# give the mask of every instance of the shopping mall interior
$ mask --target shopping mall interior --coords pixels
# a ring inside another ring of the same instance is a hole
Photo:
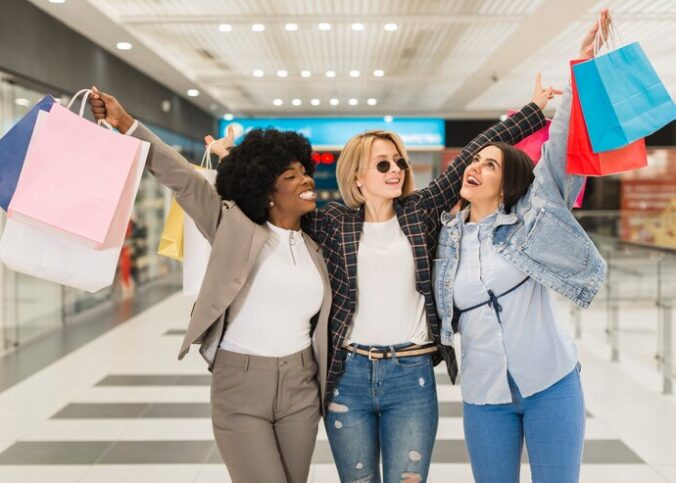
[[[566,87],[581,39],[602,8],[610,9],[617,35],[615,48],[638,41],[672,98],[676,95],[676,0],[372,0],[3,0],[0,4],[0,137],[4,136],[47,94],[66,107],[76,92],[93,86],[116,97],[131,114],[194,165],[203,164],[204,136],[223,137],[231,125],[239,138],[259,126],[302,133],[312,144],[318,208],[341,201],[335,166],[349,137],[372,128],[398,132],[406,146],[417,189],[425,187],[448,168],[470,140],[530,101],[537,72],[547,86]],[[195,346],[182,361],[177,358],[198,291],[186,289],[184,263],[162,253],[160,246],[174,195],[146,169],[141,178],[112,282],[97,290],[83,290],[0,265],[0,482],[102,483],[107,482],[232,482],[214,440],[211,417],[211,374]],[[575,217],[607,264],[606,280],[589,308],[583,309],[556,294],[557,317],[577,347],[586,412],[586,428],[579,481],[587,483],[676,483],[676,399],[674,395],[676,332],[676,122],[671,122],[645,137],[646,161],[640,169],[588,177]],[[465,441],[461,384],[452,384],[443,363],[434,369],[438,393],[439,423],[427,482],[475,482]],[[320,422],[308,480],[317,483],[340,482],[324,425]],[[524,452],[520,481],[531,481],[531,470]],[[543,112],[551,119],[558,105],[558,97]],[[1,210],[0,227],[10,218]]]

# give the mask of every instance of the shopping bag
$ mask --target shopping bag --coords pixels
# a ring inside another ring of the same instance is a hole
[[[0,140],[0,207],[6,211],[15,190],[33,132],[39,110],[49,111],[56,100],[49,94],[33,106],[29,112],[18,121]]]
[[[195,297],[199,293],[206,271],[211,251],[211,246],[198,229],[192,219],[186,215],[184,222],[184,239],[183,278],[183,294]],[[201,165],[198,172],[213,185],[216,179],[216,171],[211,167],[210,152],[209,148],[206,148]]]
[[[120,234],[110,232],[111,225],[133,165],[141,150],[141,143],[138,139],[103,128],[83,118],[85,103],[83,99],[79,116],[68,109],[56,104],[46,113],[40,129],[35,128],[26,156],[16,190],[8,208],[9,217],[67,235],[95,248],[107,248]],[[81,94],[89,95],[86,90],[75,95],[72,102]]]
[[[537,165],[541,157],[542,147],[549,138],[549,130],[551,122],[548,118],[544,127],[514,145],[517,148],[525,152],[533,161],[534,165]],[[586,179],[574,204],[573,208],[581,208],[586,185]],[[508,116],[513,116],[518,111],[512,110],[508,110]]]
[[[572,92],[572,100],[568,139],[566,166],[567,173],[572,174],[591,176],[598,176],[632,170],[647,166],[647,154],[644,139],[642,138],[622,148],[616,150],[598,153],[593,152],[582,110],[579,102],[577,86],[577,80],[573,74],[571,78]],[[575,60],[571,62],[571,69],[578,63],[583,61]]]
[[[676,119],[676,106],[638,42],[634,42],[573,66],[573,75],[577,83],[580,102],[594,153],[618,149],[647,136]],[[610,46],[617,43],[618,38],[616,30],[611,23]],[[601,28],[595,45],[600,45]]]
[[[8,218],[0,241],[0,260],[11,269],[29,275],[89,292],[95,292],[113,283],[120,253],[133,207],[134,199],[138,190],[150,144],[146,142],[140,142],[140,151],[134,160],[132,172],[126,183],[116,212],[112,222],[111,230],[115,235],[110,247],[98,250],[62,235],[16,219]]]
[[[157,253],[160,255],[180,261],[183,261],[184,243],[184,214],[183,210],[174,198],[170,206],[168,215],[164,225]]]

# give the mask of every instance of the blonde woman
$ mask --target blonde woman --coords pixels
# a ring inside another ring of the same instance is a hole
[[[373,131],[355,136],[344,147],[337,165],[338,184],[346,205],[332,203],[303,217],[303,230],[322,245],[333,292],[329,329],[329,370],[324,398],[326,429],[341,481],[380,482],[380,458],[382,454],[384,482],[424,482],[427,478],[438,421],[438,409],[433,366],[445,358],[451,378],[455,379],[457,367],[453,348],[441,346],[439,325],[432,294],[430,262],[436,248],[441,213],[458,202],[464,169],[484,144],[498,141],[514,143],[543,127],[546,121],[541,111],[553,94],[553,89],[536,88],[532,102],[514,116],[492,127],[471,141],[445,172],[424,189],[416,191],[405,147],[397,134],[386,131]]]

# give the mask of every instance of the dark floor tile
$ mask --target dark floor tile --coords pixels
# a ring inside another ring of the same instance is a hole
[[[200,464],[205,462],[213,449],[213,441],[118,441],[112,446],[99,461],[100,464]]]
[[[146,418],[211,418],[211,407],[210,403],[156,403],[151,405],[148,409],[141,417]]]
[[[151,403],[70,403],[50,418],[53,419],[104,419],[127,418],[136,418],[141,416],[151,405]]]
[[[73,442],[69,441],[47,442],[34,442],[26,441],[15,443],[0,454],[0,465],[90,465],[96,463],[105,452],[114,443],[110,441],[93,441]]]

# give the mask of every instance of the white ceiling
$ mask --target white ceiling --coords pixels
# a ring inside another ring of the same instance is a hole
[[[30,1],[182,95],[189,88],[199,88],[201,96],[189,100],[219,115],[229,111],[237,115],[398,115],[460,117],[492,117],[529,100],[535,73],[541,70],[545,82],[561,86],[568,80],[568,61],[576,56],[580,40],[602,6],[609,6],[624,42],[639,40],[673,96],[676,91],[676,1],[668,0],[446,0],[68,0],[59,6],[43,0]],[[116,41],[130,40],[135,48],[124,52],[115,49]],[[254,32],[251,27],[255,23],[265,24],[265,32]],[[331,23],[331,31],[319,30],[318,23]],[[385,31],[386,23],[397,23],[397,31]],[[286,31],[287,22],[299,25],[297,31]],[[232,26],[229,32],[218,31],[220,23]],[[362,32],[351,29],[355,22],[364,24]],[[378,99],[375,106],[366,105],[368,97]],[[329,106],[331,97],[340,100],[339,106]],[[383,69],[384,77],[373,76],[375,69]],[[279,69],[289,72],[285,78],[277,77]],[[336,72],[334,79],[325,76],[328,69]],[[309,104],[312,98],[320,99],[319,107]],[[263,70],[263,77],[254,77],[253,70]],[[301,70],[310,70],[311,77],[301,77]],[[283,106],[273,106],[274,99],[282,99]],[[292,106],[292,99],[301,99],[301,106]],[[358,99],[356,107],[348,104],[350,98]],[[350,77],[351,70],[359,70],[359,77]]]

